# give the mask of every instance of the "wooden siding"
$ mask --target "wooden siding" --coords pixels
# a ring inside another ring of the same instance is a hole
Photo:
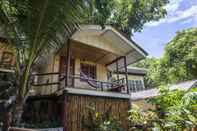
[[[59,126],[63,126],[65,127],[65,131],[85,131],[87,130],[83,129],[82,123],[82,119],[87,117],[90,110],[87,108],[93,105],[98,112],[102,113],[108,111],[111,107],[111,113],[113,117],[117,120],[121,122],[121,125],[124,129],[124,131],[128,131],[129,122],[128,121],[128,111],[130,108],[130,102],[129,98],[121,98],[101,96],[92,96],[83,94],[72,94],[65,91],[64,93],[59,96],[33,96],[28,98],[27,101],[23,114],[23,120],[27,123],[33,123],[50,122],[50,120],[56,120],[56,121]]]
[[[22,117],[24,122],[31,124],[29,123],[34,123],[35,125],[39,124],[43,122],[51,122],[55,120],[57,124],[58,123],[60,125],[61,108],[61,101],[60,99],[61,97],[50,95],[51,96],[47,95],[49,96],[32,96],[28,97],[27,101],[26,102],[26,106],[24,107],[24,111]]]
[[[81,125],[82,119],[82,118],[87,116],[89,111],[87,108],[89,106],[93,104],[98,112],[104,112],[111,108],[112,113],[113,117],[114,117],[121,122],[121,124],[125,131],[129,130],[128,129],[128,114],[127,114],[130,107],[130,104],[129,99],[111,98],[105,97],[101,97],[82,95],[77,95],[67,94],[65,98],[65,101],[66,105],[64,105],[64,109],[66,113],[64,115],[66,123],[65,124],[66,130],[64,131],[85,131],[85,129],[82,129],[82,123]]]

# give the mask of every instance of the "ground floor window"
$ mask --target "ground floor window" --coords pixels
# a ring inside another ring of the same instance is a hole
[[[142,80],[129,80],[128,82],[129,88],[131,92],[135,92],[139,91],[144,90],[144,85]]]

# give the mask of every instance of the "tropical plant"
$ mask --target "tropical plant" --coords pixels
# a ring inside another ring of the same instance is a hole
[[[82,122],[82,124],[83,128],[87,130],[88,131],[123,131],[123,128],[121,128],[120,122],[119,122],[114,118],[113,117],[111,113],[111,108],[110,108],[105,112],[103,113],[96,111],[96,109],[92,106],[87,108],[89,109],[88,115],[87,117],[83,117]]]
[[[161,95],[155,98],[150,99],[149,102],[153,104],[156,107],[154,111],[157,115],[160,120],[158,124],[165,130],[179,130],[181,131],[185,129],[190,130],[193,128],[196,128],[197,124],[196,125],[197,119],[197,114],[196,116],[197,108],[196,109],[197,101],[197,93],[196,89],[188,92],[179,90],[171,91],[170,90],[166,88],[162,88],[160,92]]]
[[[80,0],[74,0],[76,1],[68,0],[60,0],[56,1],[50,0],[14,0],[0,0],[0,22],[9,43],[14,47],[16,56],[16,69],[15,71],[16,75],[17,87],[16,110],[16,119],[19,123],[21,117],[23,105],[25,99],[28,95],[29,85],[28,87],[28,82],[32,67],[45,52],[49,50],[51,52],[58,48],[62,44],[66,42],[66,41],[76,28],[77,28],[76,23],[79,23],[79,17],[81,10],[81,4]]]
[[[147,100],[147,102],[152,104],[155,108],[150,109],[144,111],[135,105],[133,105],[131,110],[129,112],[129,118],[131,125],[131,130],[147,131],[150,130],[150,131],[154,130],[167,131],[165,130],[172,131],[179,131],[196,129],[197,127],[197,90],[193,89],[189,91],[185,91],[177,90],[171,91],[166,87],[161,87],[160,92],[160,96]]]
[[[132,107],[132,108],[129,112],[130,128],[133,131],[139,131],[137,130],[141,131],[144,130],[142,131],[147,131],[152,130],[155,126],[155,125],[159,118],[158,117],[153,111],[142,111],[137,105],[133,104]]]

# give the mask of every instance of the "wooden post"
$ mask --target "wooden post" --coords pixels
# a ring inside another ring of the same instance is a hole
[[[65,82],[65,87],[67,87],[69,82],[70,68],[70,40],[68,40],[67,45],[67,50],[66,54],[67,52],[66,59],[66,73],[65,71],[66,75],[65,73],[66,77]]]
[[[128,84],[128,76],[127,63],[126,56],[124,56],[124,61],[125,73],[126,83],[127,89],[127,93],[130,94],[130,92]]]
[[[11,115],[11,111],[10,113],[9,109],[5,109],[8,111],[5,111],[3,115],[4,115],[3,124],[2,131],[8,131],[9,128],[11,124],[11,118],[12,120]]]
[[[67,93],[65,90],[63,93],[63,98],[61,104],[62,108],[61,113],[60,119],[61,117],[61,124],[63,127],[64,128],[63,131],[67,131],[67,125],[68,121],[67,120],[68,116],[68,112],[67,111],[68,108],[67,105],[68,107],[67,102],[67,96],[68,98]]]
[[[119,85],[119,68],[118,59],[116,62],[116,67],[117,79]]]

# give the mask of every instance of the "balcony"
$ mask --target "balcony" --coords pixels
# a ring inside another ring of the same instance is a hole
[[[57,93],[57,92],[65,90],[67,88],[71,88],[87,90],[91,90],[103,92],[110,92],[127,94],[128,92],[126,87],[125,80],[124,78],[117,81],[100,81],[95,79],[91,79],[87,77],[84,75],[76,75],[78,74],[68,76],[69,80],[69,81],[73,81],[80,80],[80,81],[88,84],[90,86],[86,88],[78,86],[77,84],[65,85],[65,81],[67,77],[64,73],[54,72],[52,73],[45,73],[33,74],[31,77],[31,86],[32,86],[34,90],[38,90],[38,88],[46,88],[48,89],[53,88],[53,93]],[[54,81],[54,78],[53,80],[49,78],[55,77],[55,76],[59,78],[58,79]]]

